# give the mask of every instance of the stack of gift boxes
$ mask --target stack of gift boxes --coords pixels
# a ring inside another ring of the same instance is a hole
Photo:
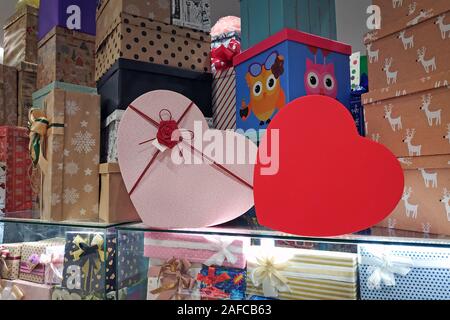
[[[450,212],[449,207],[450,191],[450,112],[448,84],[450,79],[450,64],[448,47],[449,33],[446,28],[450,22],[450,6],[448,1],[409,1],[393,6],[391,1],[379,0],[373,2],[381,8],[383,24],[381,29],[368,34],[365,38],[368,52],[370,92],[363,96],[365,112],[367,135],[390,149],[399,159],[405,173],[405,187],[402,199],[395,211],[382,225],[393,229],[402,229],[435,234],[450,234]]]

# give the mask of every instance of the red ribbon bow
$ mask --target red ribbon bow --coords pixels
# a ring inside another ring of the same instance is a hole
[[[230,280],[231,278],[227,273],[223,273],[219,275],[216,275],[216,270],[213,266],[208,268],[208,273],[206,276],[202,274],[197,274],[197,280],[202,282],[207,286],[201,290],[202,297],[210,298],[225,299],[230,297],[230,295],[219,289],[213,286],[217,284]]]
[[[214,66],[217,71],[225,70],[233,66],[233,58],[238,55],[241,51],[241,47],[240,43],[236,40],[232,39],[227,46],[223,45],[216,48],[212,49],[211,54],[212,65]]]

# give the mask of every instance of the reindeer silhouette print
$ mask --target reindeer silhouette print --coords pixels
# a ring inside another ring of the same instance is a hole
[[[436,21],[435,24],[438,25],[441,33],[442,38],[444,41],[447,37],[447,33],[449,38],[450,38],[450,24],[446,24],[445,25],[444,20],[446,16],[444,13],[443,15],[439,16]]]
[[[427,48],[423,47],[417,51],[418,57],[417,62],[422,64],[426,72],[426,73],[430,73],[430,69],[431,67],[431,71],[436,71],[437,67],[436,62],[436,57],[432,57],[431,59],[425,59],[426,51],[426,49]]]
[[[403,6],[403,0],[392,0],[392,4],[394,9],[399,8]]]
[[[367,47],[367,52],[369,59],[369,63],[375,63],[379,61],[379,54],[380,50],[373,50],[372,52],[372,48],[373,44],[371,43],[369,44],[367,44],[366,49]]]
[[[414,205],[410,203],[409,202],[410,199],[412,194],[412,187],[406,187],[404,190],[403,197],[402,195],[402,200],[404,203],[405,211],[407,218],[417,219],[419,206],[418,205]]]
[[[431,186],[431,188],[437,188],[438,186],[438,174],[436,173],[430,173],[426,172],[426,170],[422,168],[417,169],[420,171],[424,180],[426,188],[430,188],[430,184]]]
[[[399,38],[402,42],[404,46],[405,51],[406,50],[414,48],[414,35],[412,35],[409,37],[406,36],[406,31],[402,31],[399,33],[398,40]]]
[[[402,120],[401,116],[396,118],[393,118],[392,116],[393,106],[394,105],[390,104],[386,106],[385,107],[385,117],[383,118],[387,119],[391,127],[394,132],[402,130]]]
[[[414,14],[416,10],[417,6],[417,2],[414,2],[408,5],[408,12],[407,16],[410,16]]]
[[[390,58],[385,59],[384,67],[382,69],[386,74],[387,79],[387,83],[388,85],[397,83],[398,71],[391,71],[392,63],[393,63],[393,59],[392,57]]]
[[[432,9],[425,11],[427,10],[422,9],[416,17],[411,20],[407,23],[407,26],[412,26],[416,25],[423,19],[430,18],[432,14]]]
[[[448,131],[446,136],[444,136],[444,139],[449,141],[450,144],[450,124],[448,124],[447,127],[447,131]]]
[[[417,145],[417,146],[412,144],[412,139],[413,141],[416,132],[415,129],[409,130],[411,129],[407,129],[407,134],[404,140],[402,141],[408,146],[409,156],[412,157],[417,156],[421,156],[421,151],[422,147],[421,145]]]
[[[427,117],[428,123],[431,128],[435,122],[436,126],[441,126],[441,116],[442,110],[440,109],[436,111],[430,111],[430,109],[432,98],[432,94],[427,94],[429,95],[423,95],[422,98],[422,105],[420,108],[420,110],[424,111]]]
[[[445,205],[445,208],[448,221],[450,222],[450,193],[447,188],[444,188],[443,197],[443,198],[439,201]]]

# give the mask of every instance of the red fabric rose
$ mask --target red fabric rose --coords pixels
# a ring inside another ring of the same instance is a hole
[[[178,126],[176,122],[177,121],[171,120],[169,121],[161,121],[159,127],[157,135],[158,142],[162,145],[163,145],[171,149],[173,148],[180,142],[179,139],[172,139],[176,137],[174,137],[174,132],[178,130]]]

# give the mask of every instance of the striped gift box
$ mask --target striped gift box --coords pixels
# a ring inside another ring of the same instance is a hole
[[[218,71],[214,73],[213,83],[212,87],[213,91],[212,95],[213,97],[213,128],[220,130],[225,130],[229,129],[234,130],[236,129],[236,76],[234,68],[230,68],[222,71]]]
[[[357,300],[357,255],[352,253],[346,253],[286,248],[274,248],[263,250],[259,247],[251,247],[247,255],[248,263],[248,274],[247,295],[254,295],[289,300]]]

